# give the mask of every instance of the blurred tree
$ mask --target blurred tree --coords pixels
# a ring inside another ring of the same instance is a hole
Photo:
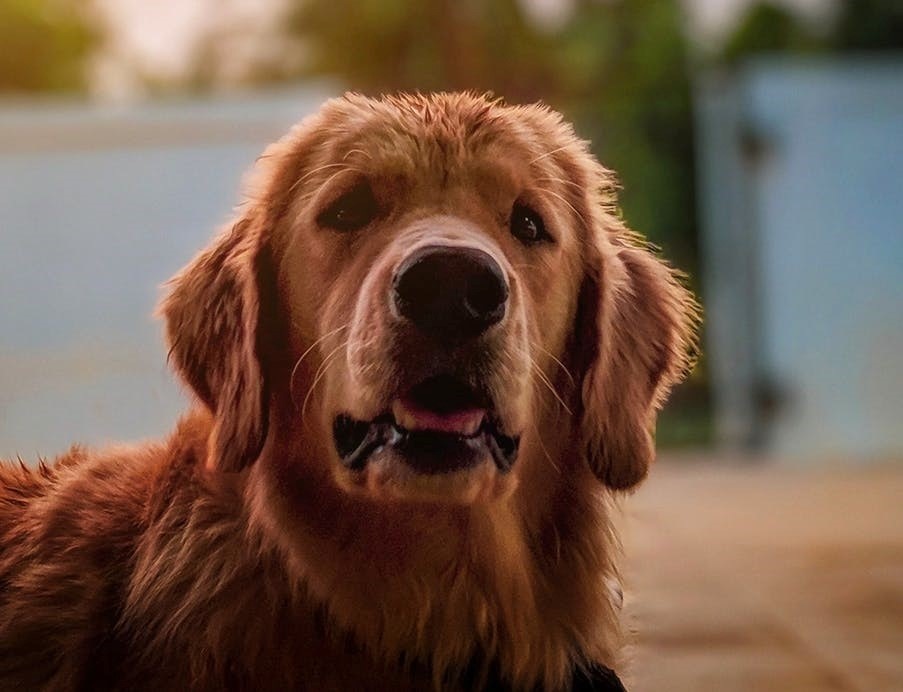
[[[749,8],[725,43],[718,56],[720,61],[730,64],[736,63],[752,55],[767,53],[845,52],[858,51],[903,51],[903,3],[899,0],[841,0],[834,19],[826,30],[819,31],[807,25],[791,10],[771,2],[761,2]]]
[[[13,93],[55,91],[75,91],[87,87],[86,62],[98,38],[97,32],[75,5],[65,0],[3,0],[0,4],[0,93]]]
[[[797,15],[785,7],[768,2],[753,5],[742,18],[722,49],[720,58],[725,62],[734,63],[755,54],[779,52],[803,52],[813,50],[819,47],[819,42],[809,29],[804,26]]]
[[[835,28],[832,44],[838,50],[903,50],[903,3],[899,0],[846,0],[842,5]]]
[[[621,203],[628,223],[665,249],[665,255],[694,275],[697,264],[693,130],[687,43],[683,31],[679,3],[661,0],[602,1],[580,0],[575,14],[557,37],[554,53],[556,79],[562,88],[555,96],[558,103],[577,123],[579,130],[591,140],[602,161],[617,171],[623,184]]]
[[[526,20],[518,0],[432,0],[428,2],[412,2],[408,0],[301,0],[292,11],[286,29],[309,50],[308,73],[333,75],[342,79],[349,87],[373,92],[407,90],[493,89],[514,100],[534,100],[552,76],[548,58],[549,41]]]

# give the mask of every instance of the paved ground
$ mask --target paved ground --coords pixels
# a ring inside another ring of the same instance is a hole
[[[729,465],[664,459],[654,468],[649,481],[625,505],[624,543],[627,554],[627,608],[635,635],[626,676],[631,692],[729,691],[903,691],[903,464],[855,469],[815,470],[791,469],[765,465]]]

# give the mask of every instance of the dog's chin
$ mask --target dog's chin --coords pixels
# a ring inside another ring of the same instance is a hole
[[[359,494],[375,499],[380,499],[441,504],[467,505],[479,502],[492,502],[508,495],[517,483],[513,475],[500,473],[489,458],[475,459],[474,463],[456,470],[439,473],[422,473],[411,465],[409,457],[395,448],[385,447],[374,452],[369,463],[361,470],[352,470],[342,464],[336,465],[335,474],[338,485],[351,494]]]
[[[480,498],[501,496],[513,483],[510,472],[517,458],[520,437],[506,433],[499,418],[483,398],[448,378],[433,378],[394,400],[388,410],[368,420],[361,420],[345,412],[337,414],[333,421],[333,439],[339,460],[338,477],[343,487],[375,495],[444,502],[472,502]]]

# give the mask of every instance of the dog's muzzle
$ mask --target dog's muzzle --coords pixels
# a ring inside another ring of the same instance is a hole
[[[499,472],[508,472],[516,458],[519,438],[506,432],[483,379],[481,360],[489,331],[504,320],[508,306],[509,288],[504,271],[490,254],[474,247],[435,244],[421,247],[410,253],[395,270],[388,296],[390,311],[398,321],[400,333],[408,335],[396,341],[397,357],[407,377],[414,378],[415,386],[401,385],[386,411],[371,420],[358,420],[347,414],[336,415],[333,426],[334,445],[345,468],[362,472],[370,462],[378,462],[381,451],[388,451],[418,473],[433,475],[463,470],[492,460]]]

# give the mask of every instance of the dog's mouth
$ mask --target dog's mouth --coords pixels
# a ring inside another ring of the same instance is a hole
[[[360,472],[384,450],[393,450],[411,469],[424,474],[443,474],[474,467],[490,458],[501,473],[510,470],[517,456],[519,437],[505,433],[488,397],[451,375],[439,375],[424,380],[393,401],[391,409],[369,421],[357,420],[346,414],[337,415],[333,424],[334,443],[341,461],[346,468]]]

